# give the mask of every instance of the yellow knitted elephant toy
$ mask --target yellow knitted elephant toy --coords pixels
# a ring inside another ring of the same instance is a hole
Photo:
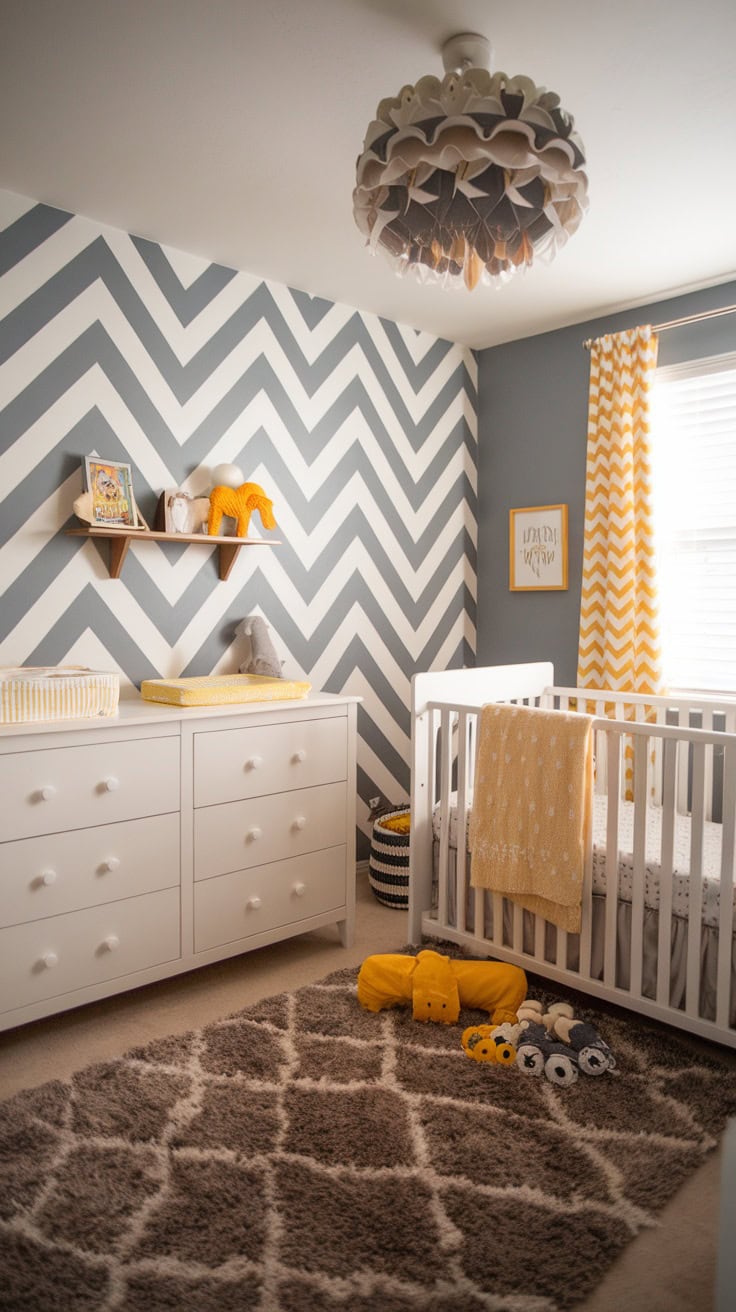
[[[413,957],[400,954],[379,954],[366,958],[359,972],[357,988],[360,1005],[373,1012],[411,1001],[415,1020],[454,1023],[458,1020],[461,1006],[488,1011],[493,1025],[516,1021],[516,1011],[526,995],[527,983],[524,971],[519,967],[499,962],[455,960],[426,948]]]
[[[217,485],[210,494],[210,507],[208,521],[208,534],[218,536],[223,515],[227,515],[236,518],[236,536],[247,537],[250,517],[253,511],[258,511],[264,528],[273,530],[277,525],[273,514],[272,501],[266,495],[261,486],[251,482],[247,482],[234,489],[225,485]]]

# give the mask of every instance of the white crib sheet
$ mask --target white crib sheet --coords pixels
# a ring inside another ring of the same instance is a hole
[[[719,923],[722,825],[706,821],[704,826],[702,904],[702,923],[716,928]],[[689,915],[689,886],[691,822],[689,816],[677,814],[676,819],[672,913],[686,919]],[[645,905],[653,910],[659,907],[662,809],[652,805],[647,807]],[[619,808],[619,862],[618,879],[619,897],[626,902],[632,901],[634,803],[621,801]],[[607,799],[605,794],[595,794],[593,825],[593,891],[604,895],[607,886],[606,849]],[[457,795],[453,792],[451,799],[449,844],[454,848],[457,844]],[[434,808],[433,823],[434,837],[439,840],[441,820],[439,805]],[[466,842],[470,809],[471,797],[466,816]]]

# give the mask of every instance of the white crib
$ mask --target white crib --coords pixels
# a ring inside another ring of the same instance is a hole
[[[474,954],[508,961],[557,982],[736,1048],[736,942],[734,922],[734,855],[736,835],[736,699],[666,698],[554,687],[552,664],[537,663],[418,674],[412,683],[412,750],[409,930],[412,944],[430,936],[455,942]],[[594,714],[595,791],[583,879],[581,934],[568,934],[498,894],[471,887],[466,821],[472,802],[477,715],[488,702],[507,702],[556,709],[574,708]],[[623,798],[626,764],[633,770],[633,801]]]

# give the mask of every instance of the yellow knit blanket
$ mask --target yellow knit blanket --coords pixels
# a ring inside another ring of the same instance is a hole
[[[591,804],[593,768],[592,716],[577,713],[490,704],[480,710],[473,807],[470,821],[471,885],[506,895],[513,901],[570,932],[580,932],[583,867]]]

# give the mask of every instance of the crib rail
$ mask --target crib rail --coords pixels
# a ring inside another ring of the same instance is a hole
[[[586,839],[580,935],[568,934],[509,899],[471,885],[471,860],[465,839],[465,816],[473,798],[476,739],[480,706],[474,687],[468,700],[435,698],[424,701],[413,718],[412,835],[410,863],[410,938],[417,943],[426,934],[461,943],[474,953],[489,955],[736,1048],[736,1009],[734,933],[734,860],[736,845],[736,708],[710,699],[665,699],[574,689],[533,689],[526,680],[522,696],[483,699],[568,709],[572,701],[582,710],[581,699],[595,703],[596,790],[604,795],[606,816],[605,850],[594,849],[592,828]],[[711,843],[718,827],[720,840],[720,891],[716,920],[706,929],[702,923],[706,900],[713,921],[714,875],[705,869],[706,836]],[[677,868],[680,817],[687,815],[689,834],[686,916],[682,915],[683,877]],[[705,978],[702,964],[703,935],[710,931],[717,944],[714,979]],[[652,907],[654,880],[649,871],[655,819],[661,833],[656,854],[660,889]],[[632,841],[627,851],[622,846],[622,818],[633,806]],[[439,811],[439,836],[435,845],[433,831],[434,808]],[[622,872],[624,862],[631,873],[629,892]],[[628,799],[624,780],[628,767],[631,786]],[[709,819],[714,812],[723,818],[717,827]],[[611,718],[611,705],[623,712]],[[451,827],[455,806],[456,836]]]
[[[681,694],[654,697],[650,694],[619,693],[598,689],[584,689],[552,686],[546,689],[538,702],[543,708],[573,709],[620,721],[653,722],[695,729],[722,730],[729,734],[736,732],[736,698]],[[721,820],[717,797],[720,762],[718,751],[706,751],[705,766],[705,818]],[[680,813],[689,813],[693,762],[690,754],[682,750],[678,764],[676,806]],[[650,796],[657,804],[662,802],[662,764],[658,743],[655,739],[653,758],[649,763]],[[606,792],[605,766],[596,773],[596,786],[599,792]],[[626,774],[622,778],[622,789],[626,788]]]

